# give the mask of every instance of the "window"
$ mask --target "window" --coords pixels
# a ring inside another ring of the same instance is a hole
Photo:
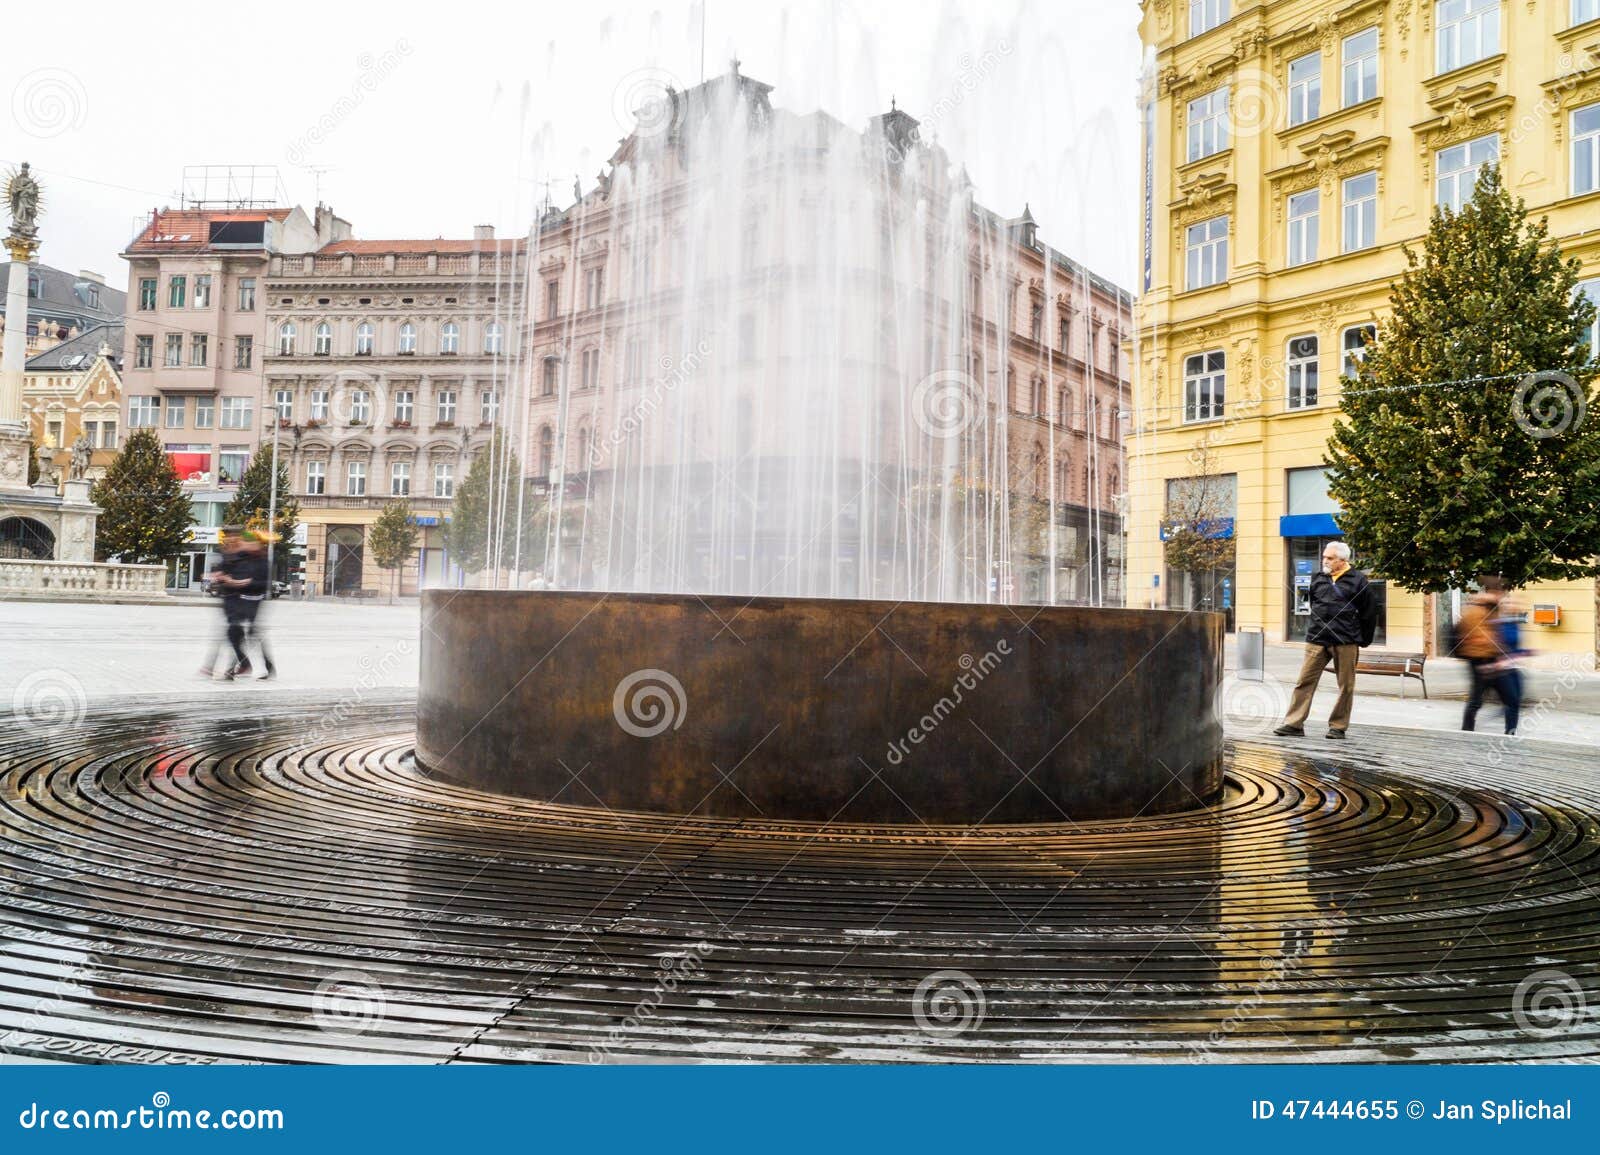
[[[116,442],[117,426],[115,421],[106,420],[101,423],[100,429],[101,435],[99,444],[101,448],[115,448]]]
[[[357,460],[348,462],[347,467],[347,473],[346,492],[348,496],[366,496],[367,462]]]
[[[499,355],[503,350],[503,328],[499,322],[490,322],[486,327],[484,333],[484,353],[490,355]]]
[[[1185,361],[1185,397],[1184,420],[1189,422],[1215,419],[1223,415],[1225,396],[1225,354],[1222,350],[1190,356]]]
[[[215,417],[215,395],[210,395],[195,397],[194,418],[194,429],[209,429],[214,427]]]
[[[331,325],[325,321],[315,326],[314,335],[314,356],[326,356],[331,355],[332,337]]]
[[[1374,27],[1346,38],[1342,44],[1343,106],[1348,107],[1376,98],[1378,94],[1378,29]]]
[[[588,349],[583,351],[581,365],[581,389],[594,389],[598,386],[599,354],[598,349]]]
[[[240,369],[248,369],[252,367],[253,351],[253,337],[249,335],[240,335],[235,338],[235,356],[234,367]]]
[[[364,425],[369,423],[371,410],[371,393],[364,389],[356,389],[351,392],[350,417],[350,423]]]
[[[1036,301],[1031,304],[1030,323],[1030,338],[1037,343],[1042,343],[1043,331],[1044,307],[1042,303]]]
[[[256,289],[256,282],[254,277],[240,278],[238,285],[238,312],[251,312],[255,311]]]
[[[136,335],[135,368],[143,369],[151,368],[153,364],[153,336],[149,335]]]
[[[226,484],[235,484],[240,481],[248,467],[249,455],[248,450],[238,447],[224,447],[219,454],[219,482]]]
[[[1343,251],[1348,253],[1372,247],[1376,242],[1377,172],[1367,172],[1342,181],[1343,209]]]
[[[398,337],[398,353],[402,355],[415,355],[417,341],[416,326],[408,321],[400,326]]]
[[[290,322],[285,322],[278,328],[278,355],[293,355],[295,351],[296,331],[295,325]]]
[[[185,306],[186,292],[186,276],[170,276],[169,281],[169,308],[181,308]]]
[[[414,399],[414,393],[409,389],[396,392],[394,400],[394,423],[402,425],[410,425],[413,419]]]
[[[554,439],[552,430],[548,425],[540,430],[538,441],[538,476],[549,478],[553,468]]]
[[[498,409],[498,395],[496,390],[490,389],[482,392],[480,396],[480,419],[483,424],[491,424],[497,419]]]
[[[559,314],[559,281],[553,279],[546,282],[545,288],[546,310],[546,320],[555,320]]]
[[[181,334],[167,334],[164,364],[167,367],[179,367],[182,363],[183,338]]]
[[[1229,148],[1227,114],[1230,88],[1225,86],[1188,103],[1188,161],[1192,162]]]
[[[369,322],[363,322],[357,326],[355,352],[359,356],[371,356],[374,351],[374,326]]]
[[[1320,117],[1321,85],[1321,51],[1315,51],[1292,61],[1289,66],[1289,99],[1288,122],[1292,127]]]
[[[1500,50],[1500,0],[1440,0],[1437,4],[1437,49],[1436,72],[1442,74],[1497,54]]]
[[[326,463],[319,460],[307,461],[305,483],[305,492],[309,495],[321,495],[325,493],[326,479]]]
[[[1320,203],[1320,192],[1316,188],[1288,197],[1288,218],[1287,263],[1292,267],[1316,260],[1318,255]]]
[[[1573,156],[1572,161],[1572,194],[1576,195],[1600,191],[1600,103],[1576,110],[1572,115]]]
[[[149,311],[156,309],[157,287],[157,278],[141,278],[139,283],[138,304],[138,309],[142,311]]]
[[[160,396],[134,396],[129,399],[129,416],[128,421],[130,428],[154,428],[158,423],[161,400]]]
[[[411,489],[411,466],[409,462],[398,461],[391,463],[390,496],[405,497],[410,495]]]
[[[441,424],[454,424],[456,408],[456,392],[452,389],[442,389],[437,392],[436,399],[436,423]]]
[[[602,302],[603,278],[603,266],[594,266],[585,270],[585,308],[591,310],[599,307]]]
[[[1293,338],[1288,344],[1287,363],[1287,408],[1292,409],[1315,407],[1318,403],[1319,365],[1319,344],[1316,336]]]
[[[1360,377],[1369,348],[1376,341],[1376,326],[1369,324],[1347,328],[1343,334],[1342,344],[1343,358],[1343,372],[1345,376]]]
[[[558,385],[559,361],[556,357],[548,357],[544,358],[541,385],[541,396],[551,396],[556,393]]]
[[[1189,32],[1191,37],[1199,35],[1227,21],[1230,17],[1230,0],[1189,0]]]
[[[317,422],[325,422],[328,416],[329,392],[325,389],[313,389],[310,395],[310,407],[309,420]]]
[[[1222,216],[1189,227],[1186,233],[1187,255],[1187,288],[1193,290],[1222,283],[1227,278],[1228,216]]]
[[[459,348],[459,326],[453,322],[448,322],[441,328],[439,352],[444,355],[453,355],[457,353]]]
[[[1592,304],[1600,307],[1600,277],[1580,282],[1575,289],[1575,295],[1585,297]],[[1600,357],[1600,310],[1597,310],[1597,318],[1591,322],[1586,338],[1590,359]]]
[[[1600,0],[1572,0],[1572,7],[1571,24],[1575,26],[1596,19],[1600,19]]]
[[[1071,325],[1069,314],[1064,310],[1059,310],[1057,346],[1058,350],[1065,352],[1069,350]]]
[[[250,429],[252,425],[252,399],[247,397],[223,397],[221,401],[220,429]]]
[[[637,383],[644,380],[644,341],[640,338],[635,337],[627,339],[624,362],[624,381],[628,383]],[[546,361],[547,370],[552,362]]]
[[[433,491],[434,497],[448,499],[453,497],[454,466],[450,463],[435,463],[434,468],[434,484]]]
[[[1492,134],[1440,151],[1437,155],[1437,181],[1436,204],[1458,212],[1471,199],[1479,172],[1484,165],[1499,161],[1499,134]]]
[[[203,334],[193,334],[191,338],[191,355],[190,362],[192,366],[203,367],[208,364],[208,336]]]
[[[275,392],[274,403],[277,419],[281,422],[291,422],[293,417],[293,389],[277,389]]]
[[[194,280],[193,307],[198,309],[210,307],[212,277],[208,275],[197,275]]]

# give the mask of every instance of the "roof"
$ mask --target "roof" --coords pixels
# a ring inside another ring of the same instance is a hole
[[[123,351],[124,325],[120,322],[105,324],[99,324],[72,338],[34,355],[25,362],[25,371],[43,371],[54,372],[87,369],[99,354],[102,341],[110,346],[109,360],[119,371]]]
[[[435,238],[429,239],[366,240],[348,239],[332,242],[317,250],[317,255],[412,253],[443,253],[500,252],[519,248],[522,244],[521,238],[457,239]]]
[[[30,298],[28,304],[29,316],[68,322],[75,328],[85,328],[98,323],[120,320],[125,313],[126,295],[124,290],[89,280],[70,272],[34,262],[30,270],[39,278],[40,294]],[[0,263],[0,287],[9,284],[10,262]],[[99,307],[90,305],[90,288],[98,291]],[[4,293],[0,293],[0,317],[5,313]]]
[[[209,225],[216,221],[239,222],[284,221],[294,210],[290,208],[265,209],[223,209],[211,210],[189,209],[161,209],[153,212],[149,221],[128,245],[128,252],[160,252],[175,249],[205,248],[209,246]]]

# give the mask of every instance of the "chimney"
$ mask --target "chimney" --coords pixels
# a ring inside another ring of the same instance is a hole
[[[495,227],[491,224],[480,224],[473,227],[473,240],[493,240],[495,236]]]
[[[78,276],[80,280],[89,282],[100,285],[105,285],[104,277],[99,273],[87,270],[80,269]]]

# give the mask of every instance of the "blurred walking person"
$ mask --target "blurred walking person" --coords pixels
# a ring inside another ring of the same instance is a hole
[[[1310,614],[1304,660],[1285,721],[1273,733],[1280,736],[1304,736],[1304,727],[1319,680],[1331,661],[1334,667],[1338,691],[1326,735],[1328,739],[1345,739],[1350,720],[1360,648],[1371,644],[1376,632],[1378,606],[1366,575],[1350,567],[1351,549],[1345,542],[1334,541],[1324,547],[1321,572],[1313,576],[1309,592]]]
[[[260,535],[247,531],[242,537],[238,575],[245,584],[239,587],[238,621],[244,636],[234,647],[241,656],[239,663],[232,672],[234,676],[251,673],[252,668],[245,646],[245,641],[253,641],[259,651],[263,667],[259,680],[271,679],[276,672],[264,631],[264,605],[270,597],[272,583],[265,541]]]
[[[236,526],[223,526],[219,531],[217,548],[220,561],[206,573],[207,589],[216,589],[223,614],[223,628],[220,635],[209,646],[199,673],[203,678],[212,678],[218,665],[219,650],[225,653],[232,649],[232,662],[224,655],[221,664],[225,677],[231,677],[231,670],[237,666],[243,652],[233,645],[233,615],[231,599],[235,594],[231,575],[236,567],[241,545],[240,537],[241,529]]]
[[[1486,693],[1492,689],[1503,705],[1505,734],[1516,734],[1521,704],[1521,675],[1517,667],[1520,643],[1515,620],[1510,614],[1505,584],[1498,576],[1489,575],[1479,579],[1480,590],[1468,599],[1457,622],[1455,654],[1469,662],[1472,680],[1462,725],[1463,731],[1473,731]]]

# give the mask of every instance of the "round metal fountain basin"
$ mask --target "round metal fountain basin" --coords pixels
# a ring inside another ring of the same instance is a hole
[[[1222,731],[1212,705],[1222,676],[1223,618],[1213,614],[1032,606],[542,591],[439,591],[424,593],[417,758],[427,772],[457,783],[548,802],[701,816],[855,822],[989,824],[1133,817],[1195,809],[1217,798],[1222,786]]]

